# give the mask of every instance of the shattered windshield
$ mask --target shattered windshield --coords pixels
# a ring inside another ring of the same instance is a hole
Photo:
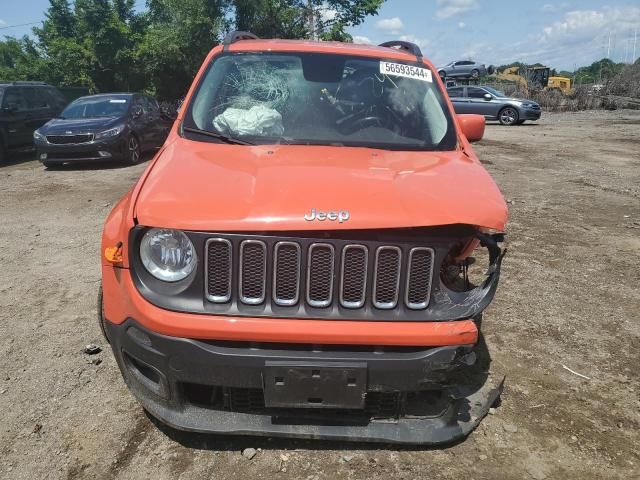
[[[289,144],[360,146],[403,150],[450,150],[456,147],[456,136],[449,112],[431,71],[425,67],[370,58],[320,54],[234,53],[218,57],[208,68],[187,110],[184,124],[186,136],[203,140],[203,136],[190,136],[195,129],[258,144],[284,143]]]

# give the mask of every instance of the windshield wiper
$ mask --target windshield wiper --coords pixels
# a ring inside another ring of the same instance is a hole
[[[182,126],[183,131],[191,133],[198,134],[212,138],[216,139],[229,144],[244,145],[254,145],[253,143],[242,140],[232,137],[221,134],[222,133],[213,132],[196,128]]]

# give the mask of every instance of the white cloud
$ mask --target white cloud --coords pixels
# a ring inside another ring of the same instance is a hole
[[[459,15],[478,8],[478,0],[437,0],[438,9],[435,16],[440,19],[448,18]]]
[[[569,7],[569,3],[563,3],[559,4],[544,4],[541,10],[545,13],[557,13],[565,10]]]
[[[424,38],[420,38],[414,35],[409,34],[405,35],[401,35],[399,40],[404,41],[410,42],[416,44],[421,50],[424,56],[426,54],[425,49],[429,46],[430,42],[429,40]]]
[[[541,42],[554,43],[561,41],[566,42],[570,45],[586,41],[593,41],[611,33],[619,37],[623,37],[627,33],[631,32],[640,22],[640,7],[606,8],[599,10],[580,10],[567,12],[562,20],[549,25],[542,30],[542,34],[539,39]],[[561,42],[557,43],[556,48],[562,46]]]
[[[370,45],[373,44],[369,37],[365,36],[355,35],[353,37],[353,43],[358,44],[366,44]]]
[[[334,20],[337,16],[338,12],[334,9],[325,5],[321,7],[320,6],[319,11],[320,17],[323,22],[330,22]]]
[[[404,26],[402,20],[398,17],[392,17],[394,18],[381,19],[376,22],[376,27],[387,32],[392,33],[396,33],[401,30]]]
[[[0,27],[5,26],[6,24],[6,22],[4,20],[0,19]]]
[[[466,23],[464,22],[459,22],[458,24],[458,28],[463,29],[466,27]]]

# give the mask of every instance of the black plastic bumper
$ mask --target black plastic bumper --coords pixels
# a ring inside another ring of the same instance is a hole
[[[152,332],[131,319],[119,326],[105,321],[106,332],[127,385],[145,408],[161,421],[176,429],[197,432],[293,437],[298,438],[417,444],[443,444],[463,438],[475,428],[502,391],[503,379],[492,379],[484,372],[473,372],[476,355],[471,346],[457,346],[417,349],[369,349],[358,347],[243,344],[236,342],[212,342],[163,336]],[[387,416],[365,410],[360,411],[319,408],[268,408],[261,404],[265,377],[265,365],[283,363],[298,365],[362,365],[365,370],[367,399],[383,395],[394,400],[393,413]],[[438,402],[426,400],[429,405],[416,405],[416,392],[434,392],[440,395]],[[231,400],[237,392],[249,392],[253,401],[243,403],[241,410]],[[194,398],[191,392],[195,386],[200,394]],[[414,399],[409,407],[408,398]]]
[[[520,112],[520,120],[529,120],[534,121],[540,119],[541,117],[542,112],[540,110],[522,109]]]

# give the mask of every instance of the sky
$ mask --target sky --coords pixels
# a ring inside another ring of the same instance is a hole
[[[471,59],[487,64],[499,65],[517,61],[528,63],[539,62],[559,70],[570,70],[608,56],[616,62],[633,60],[634,31],[640,30],[640,0],[569,0],[565,1],[449,0],[387,0],[377,16],[367,18],[363,24],[349,30],[357,43],[377,43],[397,39],[412,41],[420,46],[424,54],[438,66],[454,60]],[[49,0],[0,0],[0,36],[7,35],[19,36],[29,34],[33,25],[13,26],[42,20]],[[636,58],[640,57],[640,37],[636,44]],[[139,8],[144,8],[145,0],[136,0]]]

